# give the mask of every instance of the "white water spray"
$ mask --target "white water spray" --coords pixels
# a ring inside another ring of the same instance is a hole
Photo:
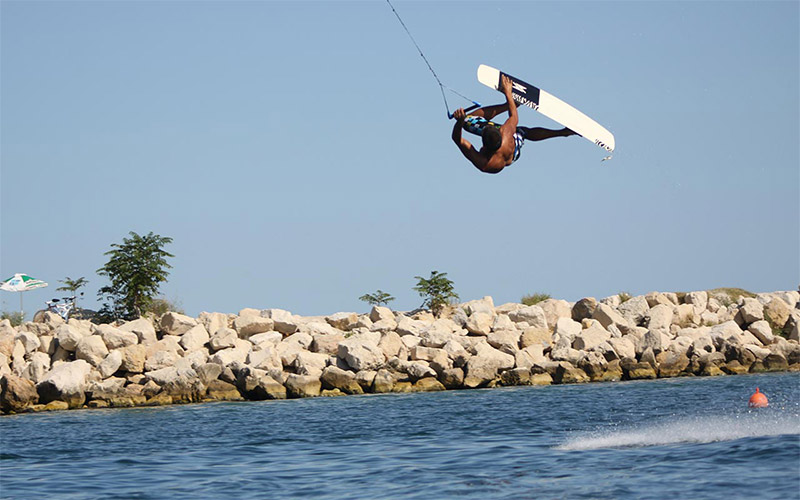
[[[707,443],[734,440],[744,438],[783,435],[800,435],[800,414],[788,414],[752,412],[744,414],[730,416],[686,417],[650,425],[644,425],[618,429],[606,429],[596,432],[577,434],[555,449],[560,450],[587,450],[609,448],[659,446],[686,443]]]

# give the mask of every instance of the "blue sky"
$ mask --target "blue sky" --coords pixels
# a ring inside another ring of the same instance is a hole
[[[368,308],[357,297],[380,288],[396,296],[395,309],[418,307],[414,276],[446,271],[464,301],[491,294],[497,303],[516,301],[525,293],[542,292],[563,299],[734,286],[760,291],[795,289],[800,281],[800,3],[791,2],[392,2],[444,83],[483,103],[501,102],[502,96],[476,82],[475,71],[483,62],[543,88],[596,119],[616,135],[614,160],[600,163],[605,152],[580,137],[525,144],[521,159],[497,176],[481,174],[455,148],[438,85],[385,1],[350,2],[132,2],[1,2],[0,7],[0,276],[22,271],[51,283],[51,287],[25,294],[26,310],[40,309],[63,277],[87,277],[87,307],[105,280],[94,273],[108,260],[103,254],[132,231],[172,237],[173,269],[161,292],[194,316],[201,311],[235,312],[244,307],[280,307],[305,316]],[[522,125],[556,127],[555,123],[529,109],[521,109]],[[16,310],[19,297],[1,291],[2,310]],[[468,104],[451,93],[451,107]]]

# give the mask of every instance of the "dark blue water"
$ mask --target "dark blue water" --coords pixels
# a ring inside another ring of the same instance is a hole
[[[458,498],[490,499],[555,498],[757,498],[800,499],[800,374],[771,374],[616,383],[308,399],[272,402],[222,403],[139,409],[91,410],[0,417],[0,498],[140,498],[410,498],[419,499]],[[748,410],[745,404],[757,385],[771,399],[769,409]]]

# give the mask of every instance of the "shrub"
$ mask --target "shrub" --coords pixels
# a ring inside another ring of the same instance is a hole
[[[178,300],[170,300],[163,297],[159,297],[153,299],[148,305],[143,312],[146,314],[151,314],[157,318],[162,316],[168,312],[174,312],[180,314],[186,314]]]
[[[708,296],[716,299],[723,306],[727,307],[737,302],[742,297],[756,298],[756,294],[740,288],[717,288],[708,291]]]
[[[374,294],[365,294],[360,297],[359,296],[359,300],[369,303],[371,305],[376,306],[387,305],[387,303],[396,299],[388,293],[381,291],[383,290],[378,289]]]
[[[624,303],[632,299],[632,297],[630,293],[623,291],[622,291],[618,293],[619,300],[620,298],[621,303]]]
[[[453,282],[446,277],[448,273],[440,273],[437,271],[432,271],[428,279],[418,276],[414,277],[419,281],[414,288],[424,299],[422,307],[428,307],[436,317],[440,316],[445,306],[451,303],[459,298],[455,292]]]
[[[12,326],[16,327],[21,325],[24,321],[24,312],[14,311],[16,312],[11,312],[3,311],[0,315],[0,320],[8,319],[11,323]]]
[[[535,294],[524,295],[521,299],[521,303],[527,306],[538,304],[538,303],[551,298],[550,294],[542,293],[533,293]]]

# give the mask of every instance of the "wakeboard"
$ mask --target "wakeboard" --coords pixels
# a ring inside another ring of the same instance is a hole
[[[545,91],[540,89],[517,78],[485,65],[480,65],[477,72],[478,79],[482,84],[499,91],[502,74],[506,76],[512,81],[512,97],[517,104],[529,107],[570,129],[609,152],[613,152],[615,147],[615,140],[613,134],[595,121],[570,105]]]

